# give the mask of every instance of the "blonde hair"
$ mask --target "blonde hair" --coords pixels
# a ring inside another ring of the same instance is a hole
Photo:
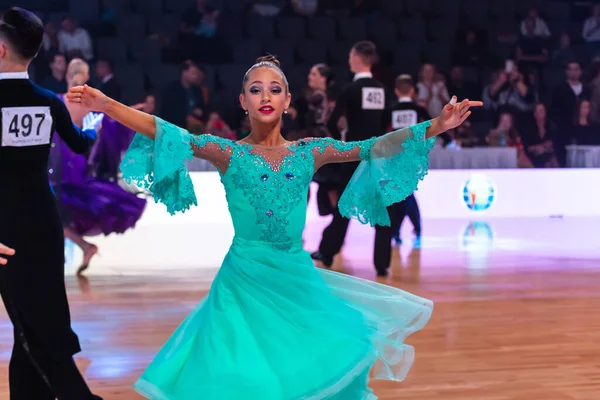
[[[69,62],[66,73],[66,79],[69,86],[71,87],[85,84],[89,78],[89,66],[87,62],[79,58],[75,58]]]

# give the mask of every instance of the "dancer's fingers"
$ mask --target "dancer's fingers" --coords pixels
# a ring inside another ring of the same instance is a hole
[[[471,114],[471,111],[469,111],[466,113],[462,116],[461,115],[460,123],[459,125],[463,123]]]
[[[84,89],[84,87],[82,86],[73,86],[69,91],[69,93],[83,93]]]
[[[67,96],[67,100],[72,102],[75,103],[81,103],[82,100],[81,96]]]

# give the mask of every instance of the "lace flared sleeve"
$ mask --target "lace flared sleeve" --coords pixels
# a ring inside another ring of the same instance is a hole
[[[227,170],[231,154],[233,141],[210,135],[193,135],[186,131],[155,116],[156,130],[155,141],[137,132],[121,162],[123,177],[126,182],[147,190],[151,192],[155,201],[165,204],[169,213],[184,212],[193,205],[197,205],[197,200],[187,164],[194,156],[208,160],[223,173]]]
[[[386,207],[403,200],[417,189],[419,181],[423,179],[427,173],[429,164],[428,155],[435,142],[435,138],[426,139],[426,130],[432,124],[428,121],[413,126],[392,132],[380,137],[363,142],[356,142],[358,149],[347,149],[345,155],[349,151],[352,157],[358,156],[361,161],[340,199],[338,206],[340,214],[348,218],[355,218],[364,224],[390,226],[390,220]]]

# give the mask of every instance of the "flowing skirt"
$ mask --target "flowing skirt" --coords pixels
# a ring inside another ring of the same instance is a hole
[[[112,233],[123,233],[129,229],[134,227],[144,212],[146,205],[146,200],[124,190],[117,182],[107,181],[90,177],[80,182],[64,183],[54,186],[57,197],[63,225],[69,227],[82,236],[108,235]]]
[[[134,388],[146,398],[157,400],[251,400],[255,399],[268,400],[324,399],[335,400],[372,400],[377,398],[367,386],[369,373],[372,369],[376,379],[403,381],[413,363],[414,349],[403,343],[406,337],[424,327],[431,317],[433,302],[392,287],[317,268],[299,243],[287,252],[274,250],[268,243],[251,241],[235,238],[209,293],[177,329],[136,383]]]

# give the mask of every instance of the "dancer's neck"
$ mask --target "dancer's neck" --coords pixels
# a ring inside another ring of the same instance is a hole
[[[286,144],[287,142],[280,133],[280,119],[275,122],[270,124],[254,124],[253,123],[250,134],[242,141],[250,144],[268,147],[277,147]]]
[[[28,70],[29,63],[24,63],[26,64],[7,61],[5,61],[0,64],[0,73],[12,73],[27,72]]]

